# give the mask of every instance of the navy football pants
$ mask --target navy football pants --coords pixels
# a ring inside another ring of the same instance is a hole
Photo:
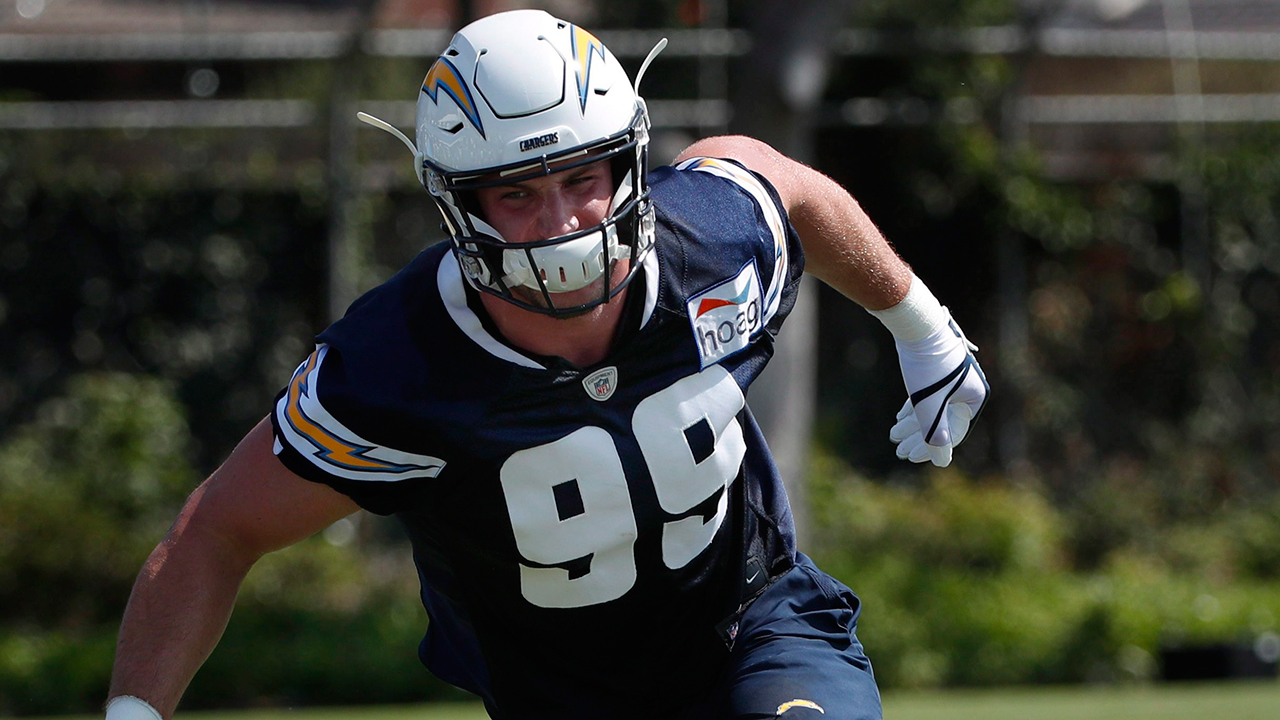
[[[861,603],[850,589],[817,568],[807,556],[799,554],[796,566],[774,583],[751,605],[741,619],[733,651],[710,704],[681,713],[681,717],[724,720],[879,720],[882,716],[880,698],[869,661],[855,634]]]

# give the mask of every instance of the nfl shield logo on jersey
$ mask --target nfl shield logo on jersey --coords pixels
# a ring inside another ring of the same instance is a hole
[[[593,400],[604,401],[612,396],[617,386],[618,372],[616,366],[610,366],[596,371],[585,377],[582,381],[583,386],[587,393]]]

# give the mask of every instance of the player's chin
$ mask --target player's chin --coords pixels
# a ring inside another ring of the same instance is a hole
[[[555,308],[570,308],[582,306],[598,301],[604,292],[604,279],[602,278],[579,290],[557,293],[548,293]],[[545,297],[538,291],[523,287],[513,289],[512,294],[520,301],[542,308],[548,307]],[[569,313],[557,313],[554,317],[561,319],[570,319],[585,316],[600,308],[601,304],[597,304]]]

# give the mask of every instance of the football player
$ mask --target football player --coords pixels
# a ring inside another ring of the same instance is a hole
[[[239,583],[257,557],[308,536],[360,508],[398,517],[411,539],[429,623],[419,658],[436,676],[479,695],[494,718],[879,718],[880,703],[870,664],[855,634],[860,605],[854,594],[799,553],[781,479],[744,397],[769,358],[805,268],[874,313],[895,336],[909,399],[891,432],[901,458],[945,466],[985,401],[988,386],[960,329],[921,281],[898,258],[854,200],[830,179],[747,137],[700,140],[667,166],[648,171],[649,118],[645,104],[615,57],[588,31],[539,11],[514,11],[482,19],[461,30],[431,67],[417,98],[416,143],[375,118],[413,150],[417,174],[440,210],[451,241],[429,247],[393,278],[365,295],[325,331],[279,395],[273,410],[190,499],[141,572],[122,623],[107,720],[166,719],[226,624]]]

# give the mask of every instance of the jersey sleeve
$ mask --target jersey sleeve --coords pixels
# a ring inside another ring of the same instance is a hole
[[[737,190],[750,198],[758,214],[758,219],[764,230],[762,234],[768,241],[760,263],[761,279],[764,283],[763,308],[764,324],[775,332],[793,305],[799,282],[803,273],[804,259],[798,236],[788,219],[786,211],[776,190],[764,177],[729,159],[698,157],[687,159],[675,167],[679,171],[689,171],[708,174],[729,182]]]
[[[306,479],[325,484],[350,497],[363,508],[378,514],[391,514],[400,509],[399,503],[411,481],[436,477],[446,464],[438,458],[406,452],[382,445],[352,430],[348,425],[362,416],[376,414],[376,408],[364,407],[354,379],[347,376],[340,353],[330,345],[321,343],[294,372],[290,381],[277,397],[272,417],[275,436],[274,453],[287,468]]]

